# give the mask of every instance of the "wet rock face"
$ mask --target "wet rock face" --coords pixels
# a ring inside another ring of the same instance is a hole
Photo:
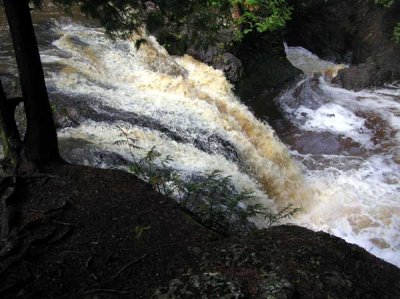
[[[241,43],[237,43],[232,46],[228,46],[229,42],[223,43],[219,45],[214,45],[210,44],[206,49],[193,46],[188,47],[187,53],[197,59],[223,71],[228,80],[235,85],[235,89],[236,93],[246,105],[250,107],[258,117],[264,119],[268,115],[269,118],[280,118],[281,116],[273,101],[282,91],[299,78],[301,72],[290,64],[286,58],[286,54],[284,50],[283,41],[280,36],[272,34],[262,34],[255,33],[247,35]]]
[[[373,86],[380,86],[400,79],[400,47],[392,41],[393,31],[396,24],[400,19],[400,3],[395,3],[389,10],[377,5],[372,1],[354,1],[336,0],[328,1],[304,0],[302,1],[293,1],[295,12],[292,21],[288,24],[286,40],[290,46],[302,46],[326,59],[352,64],[352,67],[340,71],[338,77],[333,81],[348,89],[357,90]]]
[[[299,79],[301,75],[301,71],[292,66],[286,57],[286,55],[281,37],[273,35],[269,36],[267,35],[261,36],[254,34],[245,40],[238,50],[238,57],[242,60],[243,66],[243,75],[241,80],[235,84],[235,89],[237,94],[246,105],[252,109],[257,117],[263,119],[267,117],[271,120],[283,118],[281,114],[274,103],[274,99],[284,90]]]
[[[215,66],[218,69],[222,70],[225,74],[228,79],[232,82],[238,82],[241,78],[243,73],[243,69],[242,62],[236,57],[233,54],[229,53],[224,53],[222,56],[217,59]]]
[[[206,49],[198,49],[194,47],[189,47],[188,54],[192,56],[201,61],[213,66],[217,69],[222,70],[229,81],[233,83],[239,82],[242,77],[243,72],[243,68],[242,61],[232,54],[223,51],[229,49],[220,49],[216,46],[211,45]]]

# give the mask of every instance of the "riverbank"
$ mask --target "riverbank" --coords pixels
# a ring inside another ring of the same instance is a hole
[[[226,295],[241,298],[266,298],[271,295],[280,298],[393,298],[400,296],[399,269],[377,258],[355,245],[348,244],[340,239],[321,232],[317,233],[296,226],[281,226],[255,232],[244,237],[226,239],[198,224],[172,201],[153,191],[150,186],[125,172],[70,165],[50,166],[40,175],[21,178],[18,183],[17,200],[22,211],[17,244],[10,253],[1,255],[0,292],[1,298],[199,298],[203,295],[208,298]]]

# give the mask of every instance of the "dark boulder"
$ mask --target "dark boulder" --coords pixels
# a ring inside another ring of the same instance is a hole
[[[340,239],[321,232],[315,232],[296,226],[278,226],[250,234],[246,237],[221,241],[206,245],[202,248],[193,247],[192,251],[200,260],[198,269],[193,269],[170,281],[167,287],[158,289],[153,298],[209,298],[210,293],[219,298],[372,298],[400,298],[400,270],[394,266],[382,261],[355,245],[351,245]]]
[[[201,61],[207,64],[212,66],[217,69],[222,70],[229,81],[234,83],[239,82],[242,77],[243,71],[243,66],[241,60],[231,53],[225,52],[232,49],[229,47],[219,47],[216,45],[210,44],[206,48],[190,46],[187,51],[188,54]]]
[[[236,92],[244,103],[252,109],[257,117],[263,119],[267,118],[271,120],[282,117],[273,100],[285,89],[298,80],[301,75],[301,71],[292,66],[286,57],[282,37],[274,34],[263,34],[265,35],[254,34],[243,41],[243,43],[238,49],[238,56],[241,60],[244,67],[242,79],[235,86]]]
[[[223,55],[218,57],[215,63],[215,67],[223,71],[228,79],[232,82],[239,82],[242,77],[243,71],[243,66],[241,60],[240,60],[232,54],[230,53],[224,53]]]
[[[323,58],[340,62],[351,63],[352,67],[340,71],[334,82],[339,84],[348,89],[358,90],[373,86],[381,86],[386,83],[390,83],[400,79],[400,47],[392,41],[394,27],[400,20],[400,3],[396,2],[391,8],[386,9],[377,5],[372,1],[356,1],[334,0],[327,2],[312,0],[304,0],[302,1],[293,1],[295,12],[293,19],[288,25],[286,40],[292,46],[302,46],[317,54]]]
[[[352,66],[344,71],[339,72],[337,77],[333,79],[333,82],[339,84],[347,89],[359,90],[369,86],[379,85],[384,82],[377,83],[376,78],[376,74],[377,64],[370,60],[368,62],[362,63],[356,66]]]

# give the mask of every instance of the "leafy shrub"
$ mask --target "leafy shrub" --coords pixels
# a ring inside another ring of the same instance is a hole
[[[262,32],[273,31],[284,27],[289,19],[290,20],[292,12],[292,7],[288,5],[287,0],[209,0],[209,5],[212,7],[216,7],[220,8],[230,6],[231,11],[237,25],[239,25],[239,29],[235,33],[236,39],[239,40],[243,38],[247,33],[254,31]]]

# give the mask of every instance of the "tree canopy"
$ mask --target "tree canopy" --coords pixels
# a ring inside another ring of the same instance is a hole
[[[102,26],[113,36],[129,36],[131,32],[144,24],[148,25],[150,29],[162,26],[166,23],[180,23],[189,21],[190,17],[203,26],[207,23],[207,30],[213,29],[218,30],[231,24],[237,25],[237,29],[235,33],[237,39],[241,39],[246,34],[252,31],[264,32],[271,31],[284,27],[286,23],[291,17],[292,10],[287,0],[188,0],[184,2],[177,0],[155,0],[151,1],[131,0],[54,0],[53,2],[66,6],[79,5],[84,14],[99,20]],[[31,0],[35,5],[40,7],[44,0]]]

